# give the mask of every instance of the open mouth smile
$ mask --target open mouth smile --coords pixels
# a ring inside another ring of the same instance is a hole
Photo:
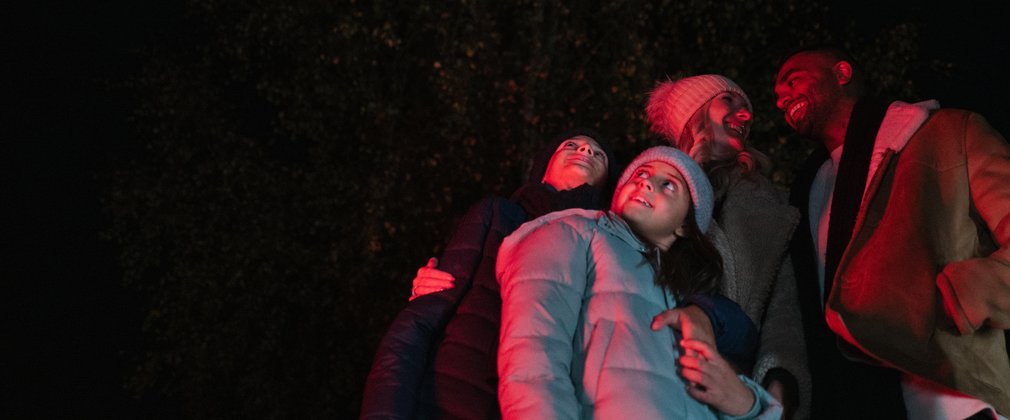
[[[652,208],[653,206],[646,200],[643,197],[639,196],[634,196],[629,199],[632,201],[638,202],[642,204],[648,208]]]
[[[736,136],[741,138],[745,137],[746,133],[746,126],[742,124],[735,122],[728,122],[726,125],[727,131]]]
[[[592,166],[591,158],[583,155],[573,155],[568,158],[569,162],[583,166]]]
[[[794,127],[796,127],[797,123],[805,117],[806,109],[808,105],[808,101],[799,101],[788,105],[786,112],[786,118],[788,123]]]

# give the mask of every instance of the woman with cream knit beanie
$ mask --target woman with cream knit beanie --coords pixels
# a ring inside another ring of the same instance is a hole
[[[739,366],[784,404],[786,417],[805,418],[810,402],[810,381],[795,283],[791,262],[786,255],[790,238],[799,220],[798,210],[789,206],[785,190],[772,184],[764,174],[770,163],[767,157],[747,144],[753,115],[751,103],[745,92],[733,81],[721,75],[707,74],[659,83],[649,96],[646,110],[652,131],[693,158],[705,171],[713,186],[715,198],[713,220],[708,234],[724,258],[724,270],[720,292],[736,301],[759,327],[760,345],[753,366]]]

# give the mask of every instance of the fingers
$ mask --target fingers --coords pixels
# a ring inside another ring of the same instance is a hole
[[[428,288],[443,289],[452,287],[455,279],[452,275],[436,269],[424,268],[420,268],[412,283],[415,288]]]
[[[423,267],[418,270],[417,275],[413,280],[412,284],[413,288],[412,291],[413,295],[417,296],[452,288],[455,280],[452,275],[443,271],[433,268]]]
[[[725,361],[706,343],[696,340],[685,339],[680,342],[685,351],[678,360],[681,367],[681,374],[688,382],[707,387],[712,383],[712,377],[717,376],[724,376],[727,368]]]
[[[688,339],[683,339],[680,344],[686,350],[697,352],[700,356],[710,360],[717,358],[721,358],[709,343],[700,340]]]
[[[434,281],[442,281],[447,282],[450,284],[455,280],[453,276],[449,273],[440,270],[436,268],[423,267],[418,269],[416,278],[425,280],[430,279]]]
[[[435,268],[438,264],[438,258],[432,257],[427,261],[426,266],[418,269],[416,277],[413,279],[411,292],[410,301],[419,296],[437,292],[451,288],[454,286],[455,279],[451,274]]]
[[[680,374],[687,383],[687,391],[689,395],[697,400],[711,405],[720,411],[735,416],[741,415],[750,410],[754,403],[754,395],[737,376],[733,369],[710,344],[699,340],[683,339],[680,345],[685,349],[678,361],[681,367]]]
[[[453,287],[453,282],[451,280],[442,280],[430,277],[420,277],[420,275],[413,280],[410,301],[417,297],[432,293],[439,292]]]
[[[706,315],[701,309],[693,305],[666,310],[655,316],[651,324],[652,330],[658,331],[665,327],[670,327],[674,329],[679,330],[685,339],[701,340],[711,344],[715,342],[714,335],[711,324]]]
[[[699,401],[707,404],[711,404],[712,400],[707,391],[708,389],[694,383],[689,382],[687,386],[687,391],[690,396],[695,399]]]
[[[712,362],[700,356],[693,357],[685,355],[681,357],[679,361],[681,366],[680,374],[685,381],[688,394],[697,400],[707,404],[711,404],[723,398],[723,389],[725,386],[725,379],[719,373],[719,369],[715,368]]]
[[[665,327],[671,327],[675,329],[680,329],[680,319],[679,312],[674,309],[672,310],[666,310],[655,316],[650,327],[654,331],[658,331]]]

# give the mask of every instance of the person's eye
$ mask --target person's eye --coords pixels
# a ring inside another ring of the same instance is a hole
[[[664,188],[674,192],[678,191],[677,190],[677,185],[674,183],[670,181],[666,181],[662,184],[663,188]]]
[[[578,144],[573,141],[568,141],[563,145],[567,148],[578,148]]]
[[[646,178],[648,177],[648,173],[647,172],[643,170],[640,170],[635,173],[635,174],[636,177],[641,178]]]
[[[601,150],[595,150],[594,153],[596,157],[604,161],[605,162],[607,161],[607,157],[605,153]]]

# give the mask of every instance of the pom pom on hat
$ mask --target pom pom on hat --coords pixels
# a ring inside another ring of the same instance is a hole
[[[677,149],[669,146],[655,146],[640,153],[625,169],[618,181],[614,201],[621,187],[628,181],[639,166],[652,161],[661,161],[669,164],[677,169],[687,182],[690,192],[695,219],[702,232],[706,232],[711,222],[714,202],[713,190],[707,176],[702,169],[691,157]]]
[[[683,78],[676,81],[668,81],[660,83],[650,94],[646,108],[647,118],[653,131],[661,135],[673,144],[679,139],[687,123],[697,110],[707,102],[722,92],[731,92],[741,95],[746,101],[749,108],[751,105],[750,100],[741,88],[731,80],[720,75],[709,74]]]

